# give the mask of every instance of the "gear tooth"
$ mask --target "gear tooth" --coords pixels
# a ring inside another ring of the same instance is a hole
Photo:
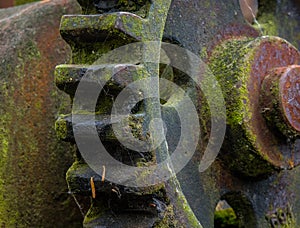
[[[98,134],[103,144],[107,149],[112,157],[127,165],[136,166],[150,166],[154,159],[154,151],[140,153],[123,147],[112,129],[111,110],[114,100],[122,90],[138,78],[144,78],[149,74],[145,65],[141,63],[143,50],[137,50],[135,54],[122,59],[122,63],[106,64],[95,62],[100,57],[114,49],[125,45],[146,39],[154,38],[159,30],[153,29],[153,34],[149,36],[149,21],[145,18],[151,9],[150,0],[129,1],[105,0],[107,1],[78,0],[83,10],[82,15],[66,15],[62,17],[60,28],[61,37],[72,47],[72,64],[63,64],[56,67],[55,72],[55,82],[57,87],[69,95],[73,102],[79,83],[84,82],[96,89],[100,82],[102,90],[98,98],[95,109],[82,113],[73,113],[69,115],[60,115],[56,122],[56,129],[58,137],[62,140],[77,144],[73,133],[80,127],[80,137],[86,137],[85,143],[89,143],[91,125],[95,126]],[[70,192],[76,195],[88,196],[92,198],[92,205],[84,220],[84,227],[111,226],[121,227],[124,223],[151,226],[160,220],[165,209],[165,200],[164,185],[160,184],[142,188],[121,186],[110,182],[105,177],[105,171],[100,175],[90,168],[77,148],[76,160],[68,170],[66,178]],[[145,119],[146,113],[138,104],[129,117],[129,125],[133,135],[138,138],[143,136],[140,129],[134,129],[137,125],[142,128],[137,122],[142,123]],[[86,106],[90,102],[88,90],[82,95],[83,99],[78,105]],[[73,122],[81,116],[86,120],[90,114],[96,121],[82,121],[78,124]],[[152,215],[146,216],[136,216],[136,211]],[[114,163],[105,169],[118,169]],[[125,136],[122,140],[129,141],[132,139]],[[117,215],[112,215],[112,206],[117,208],[113,210]],[[138,98],[143,94],[137,94]]]
[[[126,187],[119,185],[113,184],[105,179],[105,173],[102,168],[102,174],[98,174],[85,163],[75,162],[69,169],[67,172],[66,177],[68,184],[69,189],[71,193],[81,195],[90,196],[92,195],[91,176],[93,179],[93,184],[98,196],[102,194],[115,194],[119,198],[126,198],[128,195],[137,197],[141,197],[147,194],[146,198],[151,198],[151,192],[153,195],[153,188],[148,188]],[[107,169],[112,167],[108,167],[104,169]],[[157,191],[159,193],[159,187]]]
[[[86,65],[68,65],[64,64],[56,67],[55,72],[55,82],[57,87],[61,90],[68,94],[72,97],[74,97],[77,87],[83,77],[85,77],[85,83],[97,84],[104,80],[106,84],[109,84],[109,89],[115,93],[110,94],[113,96],[118,94],[121,90],[134,81],[135,76],[142,74],[145,70],[142,65],[126,64],[95,65],[90,66]]]
[[[82,65],[70,65],[62,64],[64,65],[60,65],[56,66],[55,71],[55,82],[57,87],[61,90],[70,95],[74,95],[74,94],[80,80],[88,70],[88,66]]]
[[[111,126],[111,120],[109,115],[97,115],[95,118],[95,123],[90,122],[92,121],[81,122],[79,127],[76,123],[72,123],[72,115],[62,115],[57,119],[56,124],[56,130],[57,134],[60,139],[65,141],[74,143],[75,141],[73,130],[79,129],[80,126],[80,134],[78,134],[81,138],[87,137],[87,140],[91,133],[92,126],[95,126],[98,134],[99,135],[102,142],[108,142],[115,143],[119,142],[115,135]],[[91,119],[94,115],[94,113],[86,113],[85,115],[81,114],[86,119]],[[142,114],[139,114],[138,118],[142,119],[144,118]],[[82,128],[82,125],[84,125],[85,129]],[[91,116],[92,117],[87,117],[87,116]],[[80,114],[79,115],[76,116],[80,116]],[[81,117],[76,117],[79,118]]]
[[[120,12],[116,13],[97,15],[66,15],[62,17],[60,29],[60,33],[64,40],[72,46],[97,43],[107,42],[111,40],[115,41],[117,40],[121,45],[142,40],[141,39],[141,34],[143,26],[143,19],[136,15],[131,13]],[[119,42],[121,41],[127,41],[125,42]]]
[[[104,187],[102,183],[101,182],[101,176],[100,176],[91,169],[87,164],[83,163],[76,162],[68,169],[66,176],[66,178],[68,185],[70,193],[82,195],[91,196],[91,189],[90,178],[93,177],[94,179],[95,184],[97,187],[97,191],[98,189],[98,185],[100,190],[100,184],[101,186],[101,190],[102,192],[107,191],[107,186]]]

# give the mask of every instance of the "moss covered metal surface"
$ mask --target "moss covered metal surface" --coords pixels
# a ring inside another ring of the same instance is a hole
[[[228,132],[224,147],[224,152],[230,161],[230,166],[236,166],[241,172],[251,176],[258,176],[270,172],[274,168],[289,167],[288,160],[290,155],[284,155],[286,152],[280,152],[280,146],[273,146],[280,144],[276,137],[266,125],[261,112],[264,108],[259,106],[261,84],[268,73],[268,71],[276,67],[292,65],[298,63],[300,59],[299,52],[293,47],[285,41],[272,37],[263,37],[263,38],[240,40],[236,39],[230,40],[219,45],[214,51],[210,60],[210,67],[222,86],[227,106],[227,116]]]
[[[266,120],[269,127],[281,134],[282,138],[288,138],[292,139],[298,136],[298,132],[300,131],[298,118],[299,120],[298,109],[298,91],[299,79],[298,75],[300,74],[299,70],[300,68],[298,65],[291,65],[293,66],[286,67],[276,68],[270,72],[268,76],[264,80],[261,90],[262,95],[260,100],[261,104],[264,108],[263,116]]]
[[[74,204],[68,193],[64,179],[64,174],[72,158],[72,150],[69,146],[58,141],[55,135],[53,123],[58,106],[65,110],[69,101],[63,94],[57,92],[53,84],[53,68],[59,62],[66,62],[70,56],[70,50],[60,38],[58,28],[61,15],[67,12],[75,12],[78,8],[74,1],[47,1],[9,9],[10,14],[3,18],[0,24],[1,32],[1,52],[3,57],[0,69],[1,102],[0,109],[1,116],[0,141],[0,227],[53,227],[55,222],[57,226],[68,227],[78,225],[77,221],[78,213],[76,208],[74,211]]]
[[[149,21],[146,17],[140,17],[141,22],[121,29],[117,28],[115,23],[109,23],[108,27],[103,26],[108,33],[104,32],[95,25],[103,25],[86,21],[90,15],[77,17],[83,19],[83,25],[76,34],[76,28],[70,21],[81,24],[72,17],[62,32],[73,48],[73,64],[89,64],[104,53],[127,42],[122,37],[124,32],[135,40],[160,40],[163,31],[164,39],[178,44],[206,58],[222,86],[227,103],[228,119],[228,127],[227,141],[221,156],[215,161],[210,169],[199,174],[198,167],[205,144],[205,136],[209,136],[209,125],[203,117],[205,134],[201,141],[204,145],[199,145],[199,149],[191,161],[180,174],[160,188],[151,189],[140,198],[135,194],[131,195],[123,191],[120,187],[108,189],[103,189],[102,177],[89,173],[78,152],[76,163],[70,169],[67,177],[71,189],[85,195],[92,195],[90,180],[92,175],[96,186],[96,199],[92,199],[93,204],[84,221],[84,227],[94,227],[100,224],[128,227],[137,227],[145,223],[160,227],[198,227],[200,222],[205,227],[213,227],[213,214],[215,206],[219,199],[227,197],[229,203],[237,213],[238,220],[247,227],[255,228],[273,226],[268,216],[272,217],[277,216],[277,211],[288,211],[288,202],[291,202],[293,208],[299,208],[299,192],[295,186],[288,188],[297,170],[292,174],[285,170],[280,170],[284,160],[284,168],[293,168],[288,160],[291,151],[277,145],[269,150],[262,148],[265,144],[259,138],[261,133],[254,123],[253,117],[259,115],[256,111],[261,82],[267,70],[275,66],[274,63],[285,64],[291,64],[286,50],[296,53],[295,49],[285,42],[276,38],[260,38],[253,40],[258,34],[252,27],[246,25],[239,8],[238,1],[226,2],[217,0],[211,1],[176,0],[171,3],[165,28],[160,27],[161,23],[159,15],[165,16],[163,11],[150,4],[149,15],[158,15]],[[102,1],[96,10],[93,1],[78,1],[84,8],[83,14],[94,14],[100,10],[105,10],[102,5],[120,4],[116,1],[112,2]],[[121,152],[120,158],[125,157],[132,151],[124,150],[119,150],[118,146],[107,143],[111,151]],[[59,70],[62,74],[60,85],[69,84],[69,79],[62,65]],[[150,75],[158,77],[157,67],[150,64],[144,66]],[[101,97],[104,108],[99,110],[99,114],[107,114],[112,101],[106,103],[105,98]],[[65,136],[65,119],[60,119],[61,123],[60,133]],[[85,38],[90,39],[95,32],[100,39],[85,43]],[[204,117],[209,118],[208,107],[201,106]],[[155,223],[148,217],[143,212],[154,212]],[[151,109],[159,103],[149,103],[147,110],[152,116]],[[138,161],[136,165],[144,165],[149,161],[153,162],[151,155],[149,160]],[[82,31],[89,26],[96,28],[88,31],[86,38]],[[156,56],[157,49],[150,50],[147,57]],[[275,48],[279,48],[279,61],[274,56]],[[118,14],[108,9],[105,13],[111,13],[113,19]],[[135,20],[127,20],[129,26]],[[259,49],[271,49],[265,53]],[[132,123],[132,129],[140,125]],[[294,211],[292,209],[289,217],[293,217]],[[117,94],[112,92],[109,96],[113,97]],[[299,147],[299,142],[294,144],[295,148]],[[294,224],[289,221],[280,224]],[[150,10],[157,9],[157,14]],[[137,75],[137,80],[144,75]],[[90,21],[96,20],[94,15]],[[165,192],[160,195],[158,190]],[[110,206],[106,201],[113,202]],[[152,29],[151,25],[159,27]],[[70,87],[75,86],[70,82]],[[72,28],[69,32],[67,28]],[[143,28],[143,32],[138,31]]]

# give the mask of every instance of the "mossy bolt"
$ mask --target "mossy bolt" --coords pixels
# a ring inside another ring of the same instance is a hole
[[[298,50],[282,38],[265,36],[254,39],[243,39],[234,37],[223,42],[215,47],[209,59],[209,64],[212,71],[221,84],[226,102],[227,116],[227,133],[223,149],[222,158],[233,170],[241,173],[246,176],[256,177],[268,175],[276,170],[292,168],[300,163],[289,155],[293,152],[288,148],[293,148],[299,129],[299,117],[297,116],[298,110],[299,94],[297,90],[299,86],[299,69],[297,65],[300,61],[300,55]],[[275,68],[279,69],[270,73]]]
[[[261,91],[261,95],[260,104],[263,111],[263,114],[268,124],[271,128],[275,128],[284,136],[288,138],[292,138],[299,135],[300,129],[300,118],[299,114],[300,110],[300,89],[300,65],[292,65],[292,66],[277,68],[273,69],[264,80]]]

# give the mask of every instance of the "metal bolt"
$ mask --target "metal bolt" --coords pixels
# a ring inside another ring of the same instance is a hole
[[[262,112],[268,124],[272,128],[276,128],[283,136],[289,137],[299,135],[300,129],[300,65],[292,65],[287,67],[282,67],[273,69],[264,80],[262,86],[260,104],[262,108]]]
[[[299,150],[291,149],[297,147],[299,142],[300,128],[300,79],[299,75],[300,59],[300,54],[298,50],[286,41],[278,37],[270,37],[266,36],[257,38],[248,42],[246,39],[226,39],[221,45],[217,45],[211,55],[210,62],[210,66],[223,88],[227,107],[227,118],[228,132],[222,150],[224,151],[221,155],[224,162],[232,166],[232,170],[239,172],[246,176],[257,177],[261,175],[268,175],[276,169],[286,169],[293,168],[300,165]],[[233,156],[237,162],[233,164],[232,160]]]

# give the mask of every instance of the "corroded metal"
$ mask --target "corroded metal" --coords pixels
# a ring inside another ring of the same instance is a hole
[[[276,68],[271,71],[268,75],[264,80],[262,88],[261,106],[264,112],[263,114],[270,125],[276,125],[277,130],[279,130],[284,136],[288,137],[292,137],[297,135],[300,130],[300,121],[299,108],[300,95],[299,91],[300,69],[299,65],[293,65],[288,67]]]
[[[78,65],[61,65],[56,68],[56,84],[73,98],[77,87],[83,76],[94,68],[87,66],[96,60],[104,53],[112,49],[134,41],[157,41],[161,40],[166,16],[168,11],[168,2],[155,1],[149,6],[148,15],[145,19],[133,13],[114,12],[101,15],[73,15],[63,17],[61,25],[61,33],[63,37],[74,48],[73,61]],[[85,216],[84,227],[102,226],[117,227],[123,226],[128,227],[141,227],[157,225],[163,222],[163,218],[168,215],[167,200],[163,185],[153,186],[142,188],[131,188],[111,183],[105,179],[105,173],[99,175],[86,165],[78,152],[76,161],[67,173],[67,180],[70,191],[74,194],[89,195],[93,189],[93,203],[89,211]],[[159,76],[158,59],[156,65],[146,63],[137,65],[131,64],[103,64],[97,66],[97,72],[103,79],[110,78],[104,91],[108,91],[100,95],[96,109],[98,116],[96,126],[99,136],[114,158],[119,160],[128,165],[136,165],[151,162],[155,154],[151,152],[143,154],[128,150],[124,150],[117,140],[111,128],[112,123],[109,117],[110,110],[113,100],[123,88],[141,75]],[[74,143],[73,131],[76,130],[76,123],[70,121],[75,114],[71,116],[62,117],[56,121],[56,129],[61,139]],[[108,2],[100,1],[94,5],[98,11],[109,10],[118,6],[118,2]],[[146,120],[145,114],[141,113],[137,115],[133,114],[130,119],[134,127]],[[148,116],[157,116],[158,112],[153,112],[155,105],[152,103],[144,106]],[[92,10],[92,2],[79,2],[88,10]],[[153,53],[142,52],[142,59],[147,60]],[[188,217],[188,213],[182,211],[183,219],[189,220],[193,215]],[[134,211],[140,211],[140,216],[135,216]],[[87,127],[94,123],[81,123]],[[94,81],[92,79],[89,83],[93,86]],[[107,167],[111,171],[115,167]],[[166,225],[172,221],[165,221]],[[110,208],[115,208],[113,213]],[[90,184],[93,179],[93,187]],[[156,17],[161,19],[155,21]],[[136,135],[141,133],[135,131]],[[154,109],[159,110],[159,107]]]
[[[280,93],[281,97],[280,97],[283,110],[284,114],[287,119],[289,123],[295,130],[299,132],[300,131],[299,106],[299,100],[300,102],[299,95],[300,97],[299,90],[300,70],[300,66],[291,67],[293,66],[286,68],[285,74],[281,76],[280,83]]]
[[[5,8],[14,6],[14,0],[8,0],[6,1],[1,1],[0,6],[0,8]]]
[[[291,168],[296,164],[300,164],[296,156],[292,156],[295,140],[290,140],[286,141],[282,140],[276,131],[268,126],[263,114],[269,112],[268,107],[260,106],[261,88],[264,79],[272,68],[289,66],[300,62],[300,55],[297,49],[296,49],[284,40],[274,37],[263,37],[252,40],[248,38],[242,39],[229,39],[215,47],[209,60],[211,68],[220,81],[226,96],[228,116],[228,126],[227,143],[224,144],[224,150],[228,151],[230,147],[234,151],[234,155],[228,155],[229,163],[234,156],[241,162],[236,163],[237,168],[245,175],[254,177],[268,173],[277,168]],[[256,173],[251,167],[254,163],[258,168]],[[281,120],[277,120],[278,125],[285,125]],[[239,163],[242,162],[249,165],[244,166]],[[277,123],[272,118],[271,123]],[[264,87],[263,91],[269,92]],[[298,94],[294,92],[292,96]],[[259,154],[260,158],[256,157]]]
[[[71,54],[70,48],[60,36],[58,27],[62,15],[66,13],[79,12],[79,6],[72,0],[63,1],[59,0],[41,1],[34,3],[6,9],[0,9],[0,28],[1,32],[0,45],[1,60],[0,69],[0,227],[47,227],[54,222],[57,227],[75,226],[80,224],[81,219],[65,184],[66,164],[72,164],[72,148],[68,145],[61,142],[57,139],[53,126],[54,116],[57,111],[57,107],[68,107],[69,97],[57,90],[53,83],[54,77],[54,67],[61,62],[69,61]],[[5,5],[14,1],[0,0],[0,5]]]
[[[58,87],[74,98],[75,91],[84,74],[93,69],[90,65],[105,53],[122,45],[139,41],[165,41],[177,44],[202,57],[206,62],[222,87],[227,109],[227,130],[225,139],[220,155],[210,168],[199,173],[199,167],[210,133],[209,114],[203,92],[188,81],[183,73],[172,69],[174,82],[188,90],[193,91],[193,100],[197,106],[202,129],[199,145],[193,157],[180,173],[170,180],[162,184],[144,188],[132,188],[107,182],[104,170],[102,175],[97,174],[85,163],[78,150],[76,160],[67,173],[67,181],[71,192],[92,198],[92,205],[84,220],[84,227],[108,226],[114,227],[213,227],[213,217],[216,204],[221,199],[225,199],[236,212],[242,227],[276,227],[276,225],[300,225],[300,217],[296,215],[300,210],[299,188],[300,140],[298,133],[299,72],[300,56],[299,51],[286,41],[277,37],[259,37],[259,32],[246,23],[237,1],[227,1],[215,0],[211,1],[175,0],[171,2],[170,8],[161,1],[78,1],[82,6],[84,15],[76,15],[64,16],[61,23],[61,35],[73,48],[73,65],[61,65],[56,68],[56,82]],[[95,111],[83,115],[96,115],[96,123],[82,123],[86,125],[95,124],[99,136],[114,158],[133,166],[148,165],[154,162],[157,155],[166,153],[167,149],[176,146],[181,122],[176,120],[176,112],[167,109],[157,100],[143,103],[130,117],[131,130],[138,132],[138,136],[148,136],[138,126],[143,125],[150,118],[162,116],[168,129],[167,141],[168,147],[163,146],[156,151],[152,151],[143,155],[125,148],[119,144],[112,130],[109,116],[112,105],[119,92],[132,82],[144,76],[160,77],[164,67],[157,64],[147,64],[145,60],[155,56],[157,50],[140,53],[144,61],[134,64],[117,63],[97,65],[101,77],[112,77],[99,97]],[[72,115],[58,117],[56,124],[57,133],[61,139],[75,143],[73,132],[78,123],[72,122]],[[123,68],[116,75],[115,68]],[[271,89],[278,84],[278,90]]]

